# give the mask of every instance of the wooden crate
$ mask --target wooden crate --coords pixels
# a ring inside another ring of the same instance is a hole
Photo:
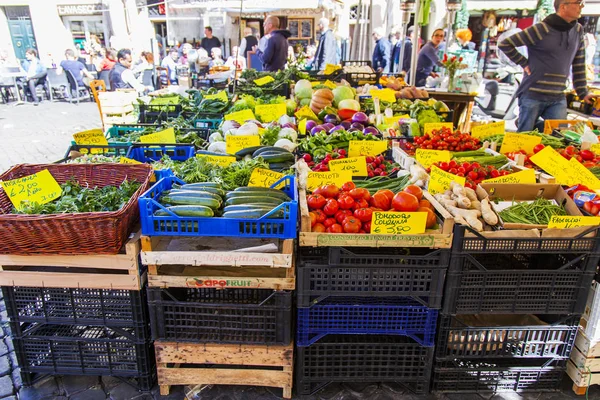
[[[300,189],[299,196],[299,202],[301,213],[301,227],[299,235],[299,245],[309,247],[343,246],[350,247],[415,247],[438,248],[450,248],[452,241],[452,233],[454,225],[454,219],[448,211],[440,205],[438,201],[429,193],[424,191],[424,198],[431,202],[431,203],[442,217],[442,223],[440,228],[436,230],[427,230],[424,234],[412,235],[374,234],[350,234],[346,233],[338,234],[311,232],[311,224],[307,202],[306,193],[305,189]]]
[[[578,395],[585,395],[589,386],[600,384],[600,342],[593,342],[588,338],[580,327],[575,341],[575,345],[572,350],[571,357],[567,365],[567,373],[573,381],[573,391]]]
[[[119,254],[109,255],[58,255],[54,256],[42,255],[25,256],[21,255],[0,255],[0,286],[26,286],[64,288],[80,288],[141,290],[145,279],[145,274],[140,274],[139,254],[141,247],[141,230],[131,235]]]
[[[158,381],[160,388],[160,394],[166,396],[170,391],[170,386],[177,385],[213,385],[217,384],[226,385],[244,385],[274,387],[279,387],[283,389],[283,398],[291,399],[293,376],[293,342],[286,346],[204,344],[169,342],[155,342]],[[203,364],[208,368],[200,368]]]
[[[142,236],[142,246],[141,259],[143,264],[148,265],[148,277],[149,287],[206,287],[229,288],[259,288],[281,290],[295,290],[294,251],[294,239],[248,239],[221,237],[184,238],[159,236],[155,237]],[[276,251],[268,253],[260,252],[261,247],[276,244]],[[244,252],[233,251],[242,248],[256,248],[256,251]]]

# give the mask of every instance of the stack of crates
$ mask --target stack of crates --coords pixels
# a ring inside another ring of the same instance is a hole
[[[434,354],[434,341],[438,312],[441,305],[444,281],[449,261],[449,250],[421,248],[300,247],[298,263],[296,385],[298,395],[310,395],[331,383],[356,382],[396,382],[417,393],[428,393]]]
[[[139,268],[140,234],[130,237],[121,255],[0,255],[0,282],[9,319],[12,338],[24,385],[30,385],[46,375],[77,375],[117,377],[131,384],[141,391],[151,391],[156,377],[153,349],[150,336],[146,296],[142,274]]]
[[[477,233],[464,226],[455,226],[451,260],[446,285],[443,312],[440,319],[433,384],[433,390],[441,392],[476,392],[531,391],[538,392],[558,390],[564,376],[588,293],[599,259],[599,245],[598,228],[590,228],[590,232],[574,237],[531,237],[514,230],[514,236],[492,237]]]

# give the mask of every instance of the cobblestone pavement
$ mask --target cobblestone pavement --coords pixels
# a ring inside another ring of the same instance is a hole
[[[185,400],[273,400],[281,398],[281,390],[268,388],[212,386],[202,388],[173,387],[169,396],[160,396],[157,387],[150,393],[140,393],[130,385],[118,379],[109,377],[53,376],[42,379],[32,387],[22,388],[18,365],[9,332],[4,303],[0,300],[0,319],[4,322],[0,331],[0,400],[94,400],[98,399],[125,400]],[[14,164],[27,163],[53,162],[61,158],[67,150],[74,132],[101,127],[98,111],[94,103],[86,102],[76,105],[63,102],[44,102],[38,107],[26,104],[16,106],[0,104],[0,170],[4,171]],[[571,381],[566,378],[561,392],[552,393],[484,395],[472,394],[433,395],[419,396],[411,394],[400,385],[388,384],[331,384],[314,396],[301,398],[305,400],[351,400],[355,399],[382,400],[538,400],[586,399],[582,396],[575,396],[571,390]],[[600,386],[593,386],[589,393],[589,399],[600,399]]]
[[[0,104],[0,170],[4,171],[13,165],[21,163],[40,163],[53,162],[62,158],[67,151],[72,138],[72,134],[83,130],[102,127],[98,110],[95,103],[86,101],[79,104],[72,104],[65,102],[54,102],[44,101],[37,108],[30,104],[14,105],[16,103]]]

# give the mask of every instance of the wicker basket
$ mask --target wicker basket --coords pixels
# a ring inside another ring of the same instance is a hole
[[[73,178],[92,187],[99,186],[118,185],[125,179],[141,181],[141,186],[120,210],[112,212],[104,212],[38,215],[29,215],[11,214],[13,206],[4,190],[0,189],[0,231],[3,237],[0,243],[0,254],[28,255],[37,254],[114,254],[118,253],[139,218],[138,197],[147,190],[153,171],[149,165],[89,164],[41,164],[33,165],[23,164],[15,166],[0,176],[0,180],[10,180],[25,176],[47,169],[60,185]]]

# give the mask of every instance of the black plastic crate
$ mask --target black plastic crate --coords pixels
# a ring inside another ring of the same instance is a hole
[[[551,315],[542,315],[538,316],[528,315],[519,316],[511,315],[497,315],[489,316],[479,315],[441,316],[435,357],[439,360],[446,360],[458,358],[464,360],[483,360],[491,358],[545,358],[568,359],[570,355],[577,333],[579,322],[579,316],[568,317]]]
[[[65,288],[15,287],[4,286],[2,289],[8,315],[10,319],[13,333],[18,336],[22,335],[20,324],[27,322],[31,322],[51,324],[69,324],[119,326],[134,328],[133,332],[136,339],[143,340],[148,337],[148,320],[146,296],[144,291],[125,290],[115,289]]]
[[[598,262],[598,256],[566,254],[498,254],[490,253],[458,256],[452,256],[447,276],[443,310],[443,314],[478,314],[482,313],[503,314],[579,314],[583,313],[592,281]]]
[[[260,89],[264,95],[279,96],[290,97],[290,86],[289,82],[281,83],[277,88],[271,88],[264,86],[263,87],[255,85],[251,88],[248,86],[240,86],[239,84],[235,85],[233,81],[231,81],[228,86],[229,93],[234,94],[248,94],[255,95],[256,89]]]
[[[537,359],[520,359],[516,361],[490,359],[485,361],[478,362],[468,361],[446,361],[435,363],[432,392],[473,392],[477,393],[498,392],[543,392],[559,390],[565,373],[567,360]]]
[[[378,248],[376,252],[371,248],[320,247],[322,248],[301,248],[297,272],[298,291],[297,291],[298,307],[307,307],[318,303],[331,296],[382,297],[411,297],[428,307],[436,309],[441,307],[445,276],[449,263],[449,251],[411,248]]]
[[[148,293],[152,336],[154,340],[162,340],[203,343],[207,342],[216,343],[276,344],[287,345],[291,342],[292,320],[292,292],[255,289],[169,288],[149,288]]]
[[[138,123],[153,123],[179,117],[182,111],[182,104],[139,104],[139,116]]]
[[[132,386],[140,392],[150,392],[154,388],[156,381],[156,371],[154,371],[147,375],[141,375],[130,377],[113,376],[111,377],[116,378]],[[35,386],[36,383],[46,379],[51,374],[37,373],[28,373],[21,371],[20,375],[24,387],[28,387]],[[70,374],[62,374],[66,376]]]
[[[471,228],[464,225],[456,225],[454,228],[452,250],[453,254],[494,253],[516,253],[525,254],[548,253],[589,253],[600,254],[600,226],[591,227],[580,234],[572,238],[546,237],[505,237],[487,238]],[[517,234],[524,231],[513,231]]]
[[[154,351],[151,342],[135,340],[130,328],[113,328],[93,326],[36,324],[28,324],[22,329],[23,335],[19,337],[13,336],[13,341],[19,364],[23,373],[31,373],[97,376],[106,375],[124,377],[142,378],[154,375]]]
[[[330,335],[309,347],[296,347],[296,390],[299,395],[310,395],[331,383],[338,382],[393,382],[401,384],[416,393],[425,393],[429,391],[430,378],[433,362],[434,349],[430,347],[424,347],[406,336],[370,335]]]

